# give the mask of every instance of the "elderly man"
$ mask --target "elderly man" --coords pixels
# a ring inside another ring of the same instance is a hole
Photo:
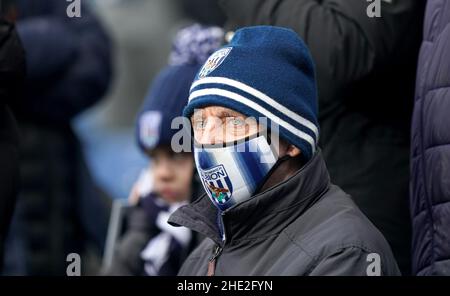
[[[195,138],[194,153],[197,170],[207,193],[189,205],[182,207],[170,217],[169,224],[185,226],[206,236],[205,240],[186,260],[180,271],[179,275],[398,275],[399,271],[389,246],[381,234],[362,213],[347,194],[331,183],[325,163],[318,147],[317,98],[313,63],[308,49],[295,32],[283,28],[262,26],[239,29],[229,44],[213,54],[200,70],[192,86],[188,104],[183,115],[191,119]]]

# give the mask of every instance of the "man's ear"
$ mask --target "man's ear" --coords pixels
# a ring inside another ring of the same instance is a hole
[[[286,155],[288,155],[293,158],[301,154],[301,150],[295,146],[293,145],[289,145],[287,151],[286,150]]]

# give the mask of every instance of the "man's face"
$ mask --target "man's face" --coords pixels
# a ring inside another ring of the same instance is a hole
[[[210,106],[195,111],[191,118],[194,134],[194,138],[197,143],[203,145],[210,145],[227,143],[243,139],[261,132],[263,128],[256,120],[255,118],[245,116],[243,114],[228,108],[216,106]],[[278,149],[279,157],[286,155],[293,157],[297,156],[301,153],[299,149],[294,146],[289,144],[281,138],[280,140]]]
[[[253,135],[261,131],[261,129],[256,120],[228,108],[216,106],[212,106],[197,110],[196,111],[191,118],[194,134],[195,141],[199,144],[207,145],[212,144],[221,144],[236,141]]]
[[[152,160],[152,167],[154,182],[154,190],[166,201],[170,203],[185,201],[190,197],[190,193],[194,169],[194,164],[192,154],[188,153],[175,153],[168,147],[157,147],[151,154]]]

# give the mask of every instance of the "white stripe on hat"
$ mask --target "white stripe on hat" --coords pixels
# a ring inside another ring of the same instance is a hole
[[[298,129],[287,122],[283,120],[266,109],[259,105],[255,102],[238,94],[226,90],[215,88],[210,88],[206,89],[203,89],[192,92],[189,97],[189,101],[193,100],[199,97],[213,95],[224,97],[238,102],[243,104],[252,109],[262,114],[271,120],[284,128],[290,132],[298,137],[303,139],[311,145],[312,149],[312,153],[314,154],[316,147],[314,138],[308,134]]]
[[[270,97],[258,90],[241,82],[231,79],[223,77],[205,77],[194,82],[189,90],[191,90],[200,85],[205,84],[222,84],[234,87],[243,91],[265,102],[300,124],[308,128],[313,131],[317,139],[319,138],[319,132],[317,126],[312,122],[296,113],[293,112]]]

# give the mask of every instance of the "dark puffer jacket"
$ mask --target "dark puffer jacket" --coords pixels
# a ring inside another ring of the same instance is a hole
[[[424,39],[420,53],[415,104],[412,127],[411,182],[411,208],[413,219],[413,272],[417,275],[450,275],[450,111],[450,1],[444,0],[429,0],[427,6],[424,31]]]

